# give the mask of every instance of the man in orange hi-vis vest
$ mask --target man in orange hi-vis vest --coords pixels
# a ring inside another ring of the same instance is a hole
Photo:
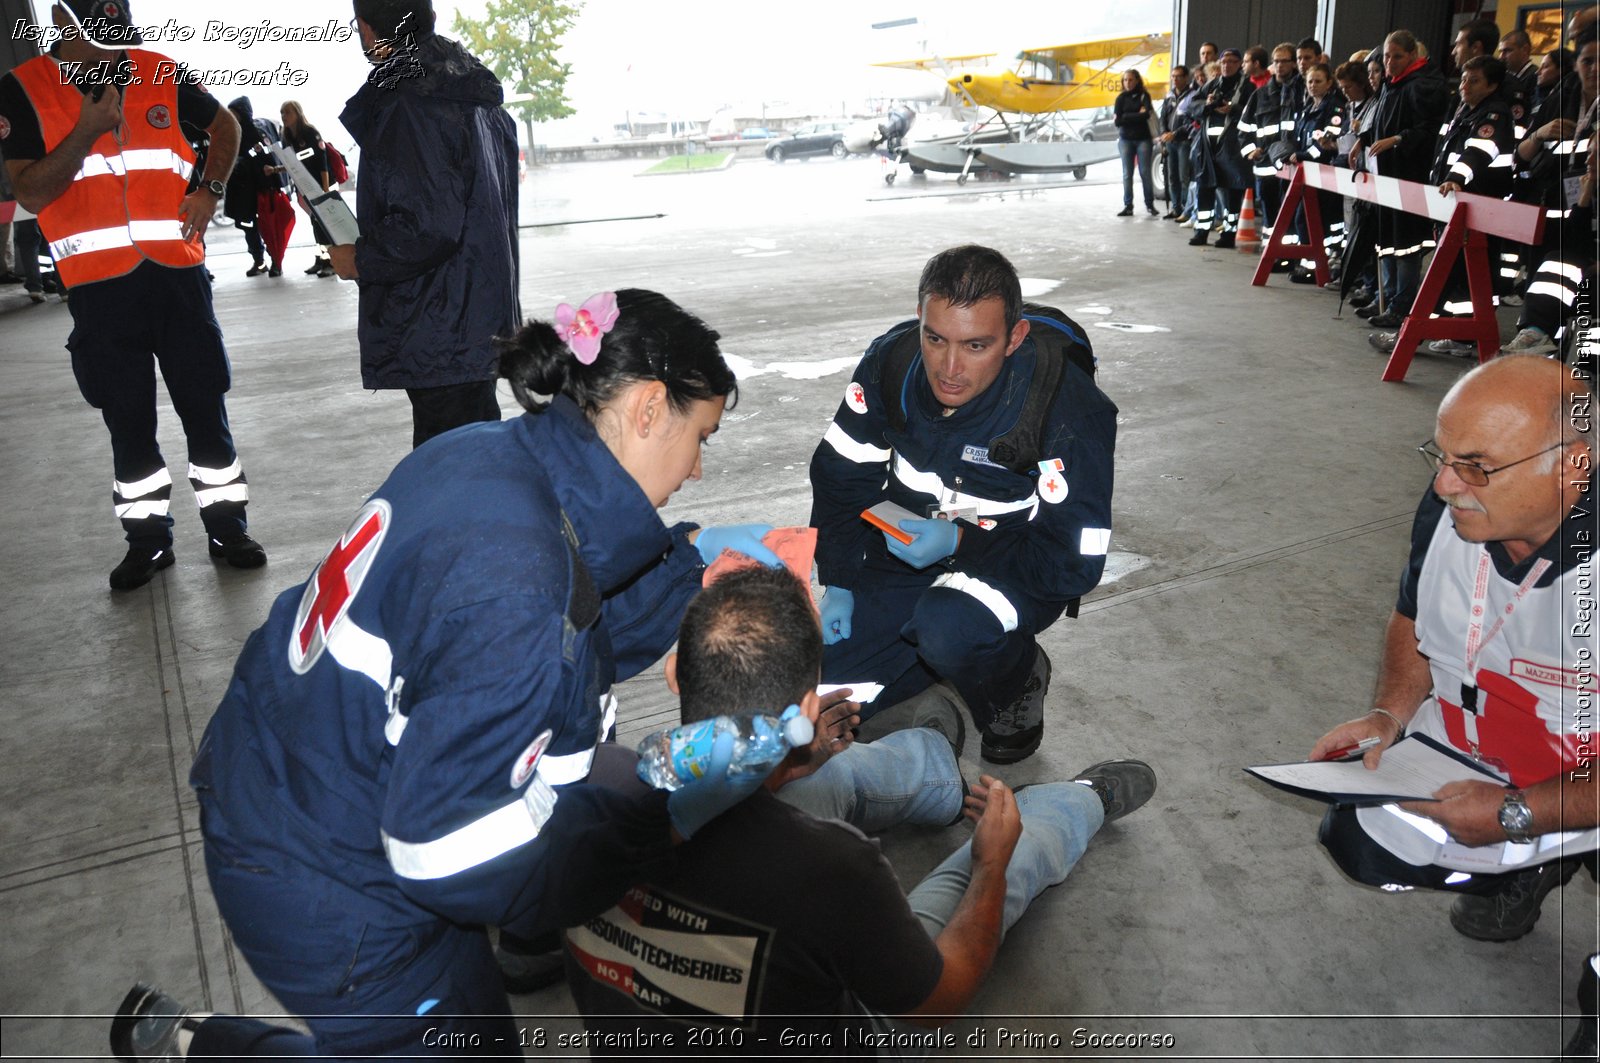
[[[113,590],[132,590],[172,564],[171,476],[156,440],[155,363],[159,365],[187,438],[190,478],[206,529],[210,556],[242,569],[263,566],[266,552],[245,532],[248,488],[230,433],[224,400],[231,370],[215,316],[201,241],[234,160],[240,137],[237,121],[177,62],[144,48],[123,0],[60,0],[50,12],[59,38],[50,53],[25,62],[0,79],[0,148],[19,203],[34,212],[68,295],[74,326],[67,343],[80,392],[102,414],[111,436],[114,468],[114,504],[130,548],[109,577]],[[190,193],[196,158],[180,126],[203,129],[211,141],[204,172]]]

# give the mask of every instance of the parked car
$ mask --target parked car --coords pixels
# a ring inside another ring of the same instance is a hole
[[[778,138],[780,134],[776,133],[765,127],[755,126],[743,128],[738,137],[745,140],[766,139]]]
[[[790,134],[769,144],[765,150],[766,157],[775,162],[781,163],[790,158],[829,154],[841,160],[850,154],[844,143],[844,134],[850,123],[841,120],[815,122],[803,125]]]
[[[1080,124],[1083,141],[1113,141],[1118,139],[1119,131],[1114,119],[1113,110],[1110,106],[1095,109],[1090,118]]]

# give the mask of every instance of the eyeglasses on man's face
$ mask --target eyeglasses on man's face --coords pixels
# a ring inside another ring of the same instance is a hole
[[[1429,440],[1416,449],[1436,475],[1443,467],[1448,467],[1466,484],[1477,487],[1487,486],[1491,475],[1524,463],[1566,445],[1559,441],[1527,457],[1496,467],[1486,467],[1478,463],[1459,461],[1447,461],[1445,455],[1438,447],[1434,440]]]

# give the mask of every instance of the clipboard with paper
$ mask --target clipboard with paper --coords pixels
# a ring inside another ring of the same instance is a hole
[[[1483,766],[1421,733],[1409,734],[1384,751],[1377,770],[1368,770],[1361,761],[1301,762],[1243,768],[1247,773],[1291,793],[1348,806],[1380,805],[1400,801],[1431,800],[1434,793],[1448,782],[1464,780],[1486,781],[1505,787],[1505,780]]]
[[[360,229],[355,217],[337,191],[322,191],[319,183],[308,171],[295,150],[276,143],[271,149],[280,166],[284,168],[311,211],[335,245],[354,245],[360,236]]]

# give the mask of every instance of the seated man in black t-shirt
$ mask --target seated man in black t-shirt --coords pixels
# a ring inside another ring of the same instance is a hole
[[[920,1026],[938,1027],[965,1009],[992,964],[1000,939],[1036,895],[1064,879],[1099,826],[1142,805],[1156,789],[1153,771],[1138,760],[1092,766],[1077,781],[1030,786],[1017,796],[1000,781],[985,775],[966,800],[975,835],[906,896],[877,846],[844,822],[818,820],[775,799],[774,791],[810,770],[808,750],[797,750],[774,770],[763,788],[710,824],[678,850],[677,871],[664,880],[636,885],[615,908],[567,933],[569,985],[593,1039],[588,1046],[594,1055],[744,1054],[763,1044],[811,1055],[858,1053],[888,1036],[901,1048],[937,1045],[936,1034],[906,1031],[884,1016],[899,1015]],[[792,703],[815,720],[822,648],[818,619],[805,588],[784,570],[750,570],[727,576],[695,599],[683,620],[675,669],[685,722],[753,709],[777,714]]]

